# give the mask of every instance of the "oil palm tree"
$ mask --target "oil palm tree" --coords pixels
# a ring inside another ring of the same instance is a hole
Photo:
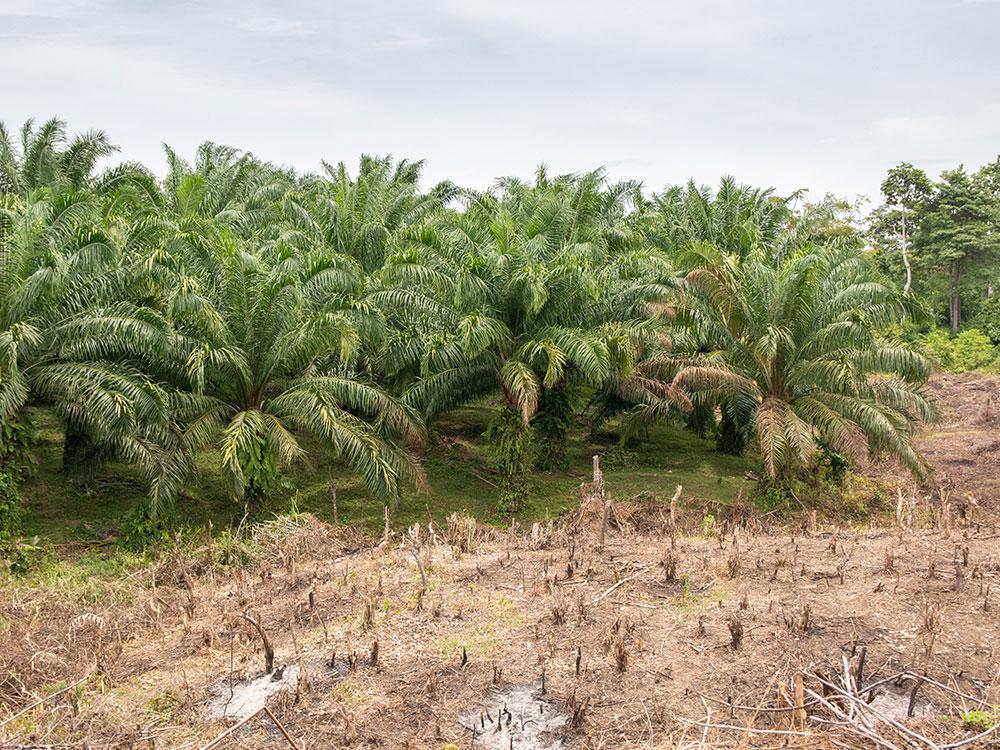
[[[889,325],[903,321],[908,316],[907,301],[878,274],[868,258],[849,245],[801,249],[776,266],[767,252],[742,256],[723,253],[710,244],[690,246],[685,259],[689,266],[678,302],[678,320],[689,340],[682,348],[701,353],[677,356],[671,366],[676,372],[669,385],[669,399],[690,409],[692,396],[728,405],[738,416],[736,424],[747,424],[768,478],[784,482],[810,461],[820,443],[854,456],[864,451],[890,455],[918,473],[925,466],[911,443],[914,425],[935,415],[922,387],[930,370],[925,357],[883,335]]]
[[[434,216],[456,193],[456,188],[449,182],[438,183],[427,192],[421,192],[419,184],[424,161],[395,160],[390,157],[365,156],[361,158],[357,174],[352,177],[346,164],[342,162],[335,166],[324,162],[324,176],[303,179],[298,201],[319,228],[328,247],[355,258],[368,273],[376,270],[394,249],[400,234],[409,228],[422,225]]]
[[[34,120],[28,120],[20,130],[20,145],[0,122],[0,193],[13,193],[23,196],[38,188],[45,187],[55,190],[81,190],[88,187],[94,178],[94,172],[99,160],[118,151],[103,131],[93,130],[69,137],[64,122],[53,118],[36,127]]]
[[[175,435],[170,431],[167,395],[137,364],[132,355],[155,349],[164,332],[156,317],[127,302],[129,283],[119,264],[120,249],[111,237],[100,230],[98,201],[92,194],[41,188],[22,198],[10,193],[0,199],[0,420],[13,421],[27,404],[51,405],[66,424],[64,467],[73,474],[88,476],[105,460],[125,460],[143,471],[155,498],[172,494],[179,480],[178,465],[169,456]]]
[[[422,480],[421,471],[404,446],[422,439],[421,421],[402,403],[356,373],[352,366],[363,339],[378,336],[381,322],[364,301],[364,278],[358,265],[348,257],[324,249],[284,252],[276,246],[231,238],[215,249],[215,260],[199,267],[201,275],[188,273],[183,262],[164,267],[162,277],[174,279],[163,291],[162,309],[175,335],[171,347],[190,393],[177,393],[174,417],[183,430],[188,451],[210,444],[218,446],[234,497],[249,503],[264,496],[284,466],[306,453],[298,438],[303,432],[316,437],[346,461],[374,494],[384,498],[396,495],[405,479]]]
[[[681,186],[673,186],[654,196],[650,204],[651,233],[657,244],[678,254],[694,243],[710,243],[728,253],[745,255],[764,247],[775,253],[786,242],[794,213],[791,206],[799,195],[784,198],[777,196],[773,190],[741,185],[732,177],[724,177],[717,190],[691,182]]]
[[[193,163],[189,163],[169,147],[165,148],[169,172],[157,191],[146,175],[129,172],[117,184],[116,196],[129,196],[139,212],[131,226],[139,246],[137,258],[151,269],[180,264],[189,272],[199,274],[203,282],[208,283],[219,276],[219,269],[214,267],[220,256],[218,249],[235,239],[259,239],[273,233],[281,221],[282,198],[294,185],[294,176],[235,149],[207,142],[198,147]],[[165,283],[170,279],[158,279],[157,283]]]
[[[652,333],[646,303],[664,293],[655,255],[639,252],[622,202],[632,186],[604,186],[603,174],[569,175],[550,180],[542,169],[533,185],[506,179],[497,193],[469,194],[466,210],[449,218],[440,229],[428,228],[412,234],[408,245],[391,256],[379,276],[386,289],[372,296],[388,309],[401,310],[400,335],[388,343],[383,355],[386,372],[397,372],[418,364],[419,375],[405,397],[430,420],[438,413],[489,395],[500,397],[490,430],[501,480],[499,509],[503,512],[518,512],[525,499],[532,424],[543,440],[542,467],[557,468],[565,459],[566,429],[576,409],[573,390],[580,385],[598,386],[614,373],[628,371],[634,360],[637,342]]]

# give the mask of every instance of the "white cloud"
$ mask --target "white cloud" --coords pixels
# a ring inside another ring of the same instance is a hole
[[[429,179],[451,178],[480,187],[505,174],[528,174],[543,160],[556,171],[579,171],[607,163],[613,177],[635,177],[654,189],[692,177],[709,183],[730,172],[741,180],[791,189],[875,194],[884,169],[901,160],[953,157],[972,165],[995,158],[1000,127],[1000,98],[994,94],[1000,63],[993,52],[1000,5],[983,2],[972,8],[953,0],[882,0],[815,0],[711,0],[694,4],[671,0],[510,0],[501,4],[476,0],[385,0],[376,7],[347,0],[216,0],[200,3],[175,0],[0,0],[0,75],[4,81],[2,117],[14,127],[25,118],[61,115],[73,130],[102,126],[122,148],[122,155],[162,167],[161,140],[188,151],[204,138],[221,141],[303,169],[316,169],[320,159],[354,161],[363,152],[427,158]]]
[[[876,121],[874,125],[875,132],[880,136],[896,140],[901,140],[912,143],[920,143],[929,140],[935,140],[946,137],[954,137],[959,135],[966,129],[965,124],[956,117],[951,115],[930,115],[926,116],[901,116],[885,118]]]
[[[237,28],[256,34],[286,36],[302,35],[312,33],[303,21],[273,16],[250,16],[240,20],[237,24]]]
[[[39,0],[0,0],[0,18],[5,17],[68,18],[77,17],[86,12],[91,12],[99,8],[102,3],[95,0],[47,0],[43,3]]]

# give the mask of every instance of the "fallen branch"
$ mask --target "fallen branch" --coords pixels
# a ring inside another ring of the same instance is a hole
[[[210,750],[218,745],[238,730],[243,727],[262,714],[265,714],[294,750],[305,750],[305,746],[299,746],[291,736],[284,726],[266,706],[259,709],[232,726],[217,736],[207,744],[201,747],[200,750]]]
[[[682,722],[696,726],[704,727],[708,729],[720,729],[762,734],[781,735],[788,735],[808,737],[813,737],[815,733],[790,730],[765,729],[725,724],[719,724],[697,721],[683,717],[676,717]]]
[[[235,724],[217,736],[207,744],[202,746],[200,750],[210,750],[215,747],[239,729],[247,724],[263,712],[265,708],[261,708],[251,714]]]
[[[294,750],[304,750],[304,746],[300,748],[282,724],[266,706],[262,709],[282,734],[293,749]]]
[[[896,721],[876,710],[859,698],[834,684],[814,674],[805,673],[808,678],[816,680],[833,691],[839,696],[847,700],[853,705],[873,718],[884,723],[909,740],[922,743],[931,750],[941,750],[941,747],[930,739]]]
[[[986,730],[970,738],[954,743],[947,744],[942,746],[942,750],[954,750],[961,747],[969,745],[994,733],[1000,728],[1000,724],[999,722]]]
[[[613,585],[601,594],[593,599],[591,603],[592,605],[596,605],[624,584],[633,580],[654,566],[651,564],[645,566],[632,575],[622,579]]]

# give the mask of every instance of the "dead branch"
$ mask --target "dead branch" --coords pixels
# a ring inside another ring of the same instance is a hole
[[[271,642],[262,626],[259,615],[255,621],[247,613],[242,613],[241,617],[252,625],[257,631],[262,640],[265,657],[265,674],[271,674],[274,669],[274,651]]]

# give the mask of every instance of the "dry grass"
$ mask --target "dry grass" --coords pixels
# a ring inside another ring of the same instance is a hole
[[[545,682],[545,697],[570,718],[562,728],[566,745],[578,748],[797,747],[871,746],[843,728],[819,722],[831,714],[814,700],[800,717],[795,696],[860,666],[862,685],[905,671],[929,676],[967,698],[927,682],[920,686],[917,705],[932,708],[909,726],[941,745],[971,737],[960,720],[961,712],[998,703],[996,636],[1000,621],[987,599],[1000,570],[996,527],[952,522],[950,529],[755,530],[722,518],[708,537],[699,511],[679,512],[673,548],[660,505],[619,506],[604,548],[597,549],[597,528],[590,516],[508,533],[455,516],[444,530],[419,525],[378,545],[310,518],[274,522],[244,541],[245,564],[222,566],[218,549],[188,545],[129,575],[89,606],[67,597],[67,592],[11,582],[5,587],[2,614],[7,630],[0,704],[8,718],[57,689],[83,681],[0,727],[7,746],[201,748],[224,731],[228,723],[206,717],[206,703],[260,675],[266,664],[256,619],[274,647],[276,669],[296,677],[282,680],[267,705],[292,738],[312,748],[439,748],[450,742],[468,749],[473,735],[458,722],[497,686]],[[262,715],[232,734],[219,747],[288,747],[288,741]],[[955,590],[955,545],[963,585]],[[897,690],[912,690],[914,679],[903,677]]]

